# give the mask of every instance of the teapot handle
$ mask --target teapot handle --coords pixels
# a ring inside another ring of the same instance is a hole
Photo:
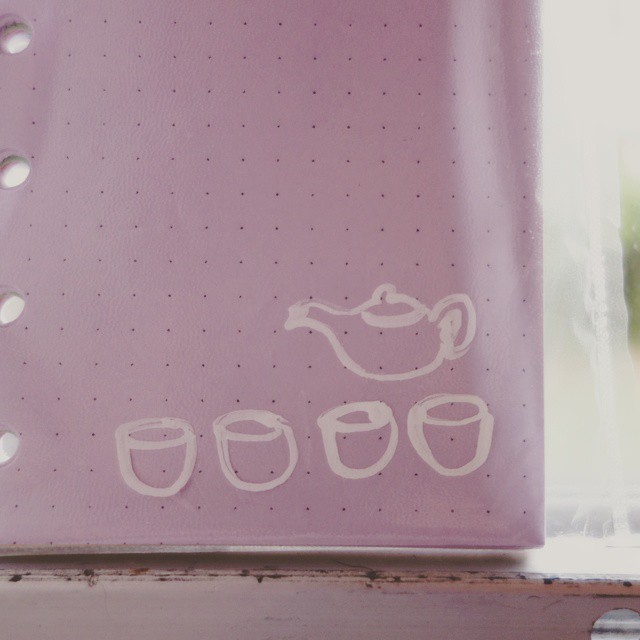
[[[476,333],[476,313],[472,302],[467,294],[452,294],[440,300],[432,310],[432,315],[438,322],[441,340],[448,348],[447,359],[459,358],[466,353]],[[463,324],[463,312],[461,306],[466,314],[466,330],[462,339],[457,341],[458,335]]]

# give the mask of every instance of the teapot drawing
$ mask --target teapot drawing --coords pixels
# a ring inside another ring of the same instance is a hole
[[[349,370],[361,377],[379,381],[396,381],[407,380],[426,375],[437,369],[444,361],[460,358],[466,353],[474,337],[476,328],[476,313],[470,298],[465,294],[451,294],[441,299],[430,309],[414,297],[397,292],[393,284],[382,284],[375,289],[371,298],[360,305],[349,309],[328,303],[311,300],[297,302],[289,307],[284,329],[306,328],[320,333],[326,337],[340,363]],[[337,316],[354,316],[370,327],[393,330],[425,323],[433,324],[439,333],[439,347],[431,360],[410,370],[388,373],[383,373],[367,370],[348,353],[331,324]],[[325,321],[319,320],[310,316],[312,309],[325,315]],[[392,305],[401,305],[409,310],[398,313],[393,311]],[[466,316],[466,329],[460,337],[463,324],[463,309]],[[379,313],[383,309],[388,313]]]

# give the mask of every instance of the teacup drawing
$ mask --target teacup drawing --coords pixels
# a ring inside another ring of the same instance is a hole
[[[121,474],[125,482],[130,488],[143,495],[158,497],[168,497],[176,494],[186,485],[190,478],[195,465],[197,449],[196,444],[196,438],[193,428],[186,421],[175,418],[162,418],[160,419],[145,419],[120,425],[115,432],[117,456]],[[184,460],[181,471],[175,481],[167,487],[156,487],[148,484],[139,479],[133,467],[132,451],[156,451],[185,446]],[[142,439],[134,437],[136,433],[146,432],[156,431],[164,436],[169,431],[178,431],[177,437],[159,440]]]
[[[331,470],[336,474],[346,479],[358,479],[370,477],[378,473],[384,469],[393,457],[398,443],[398,427],[390,407],[381,401],[371,401],[367,402],[356,402],[338,406],[320,415],[317,420],[318,426],[321,430],[326,457]],[[389,441],[386,450],[376,462],[367,467],[361,468],[355,468],[345,465],[342,460],[338,448],[337,435],[354,434],[384,429],[388,424],[390,429]],[[364,413],[367,417],[367,422],[351,423],[343,420],[348,414]]]
[[[298,450],[292,429],[283,417],[266,410],[237,410],[221,416],[214,421],[213,428],[217,446],[218,454],[223,472],[228,481],[237,488],[248,491],[257,492],[270,490],[286,482],[293,472],[296,466],[298,458]],[[229,449],[229,442],[259,443],[264,442],[271,442],[280,437],[284,438],[288,451],[288,462],[286,468],[279,476],[268,481],[260,482],[254,482],[241,479],[234,469]],[[228,428],[232,425],[241,422],[255,422],[268,429],[263,433],[244,433]]]
[[[480,467],[486,461],[490,451],[492,441],[494,418],[489,412],[487,405],[482,399],[475,395],[457,394],[437,394],[425,398],[410,409],[407,421],[409,439],[419,456],[438,473],[444,476],[461,476],[469,474]],[[478,427],[478,438],[474,457],[464,465],[454,468],[446,467],[436,460],[432,450],[427,441],[424,429],[425,425],[448,427],[468,426],[470,428]],[[442,418],[435,415],[434,409],[452,404],[469,405],[470,415],[459,419]]]
[[[372,296],[363,303],[351,309],[328,303],[311,300],[297,302],[289,307],[284,329],[306,328],[320,333],[325,336],[341,364],[349,370],[361,377],[380,381],[402,381],[426,375],[437,369],[444,361],[460,358],[466,353],[474,337],[476,328],[476,313],[470,298],[465,294],[453,294],[442,298],[431,309],[411,296],[397,292],[393,284],[383,284],[375,289]],[[434,352],[424,356],[426,361],[417,366],[404,365],[404,369],[390,373],[370,370],[348,352],[334,326],[340,317],[352,317],[355,333],[371,327],[390,332],[409,327],[417,333],[420,328],[426,336],[436,332]],[[396,312],[397,307],[403,307],[404,311]]]

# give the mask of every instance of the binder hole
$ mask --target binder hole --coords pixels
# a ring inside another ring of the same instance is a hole
[[[5,327],[16,321],[22,315],[25,305],[25,301],[21,294],[11,291],[7,291],[3,292],[0,292],[0,327]]]
[[[18,18],[13,17],[9,18],[5,18],[4,22],[0,28],[0,49],[3,53],[12,55],[20,53],[27,49],[31,42],[33,34],[31,27],[25,22]]]
[[[4,464],[11,460],[15,455],[18,449],[19,443],[19,439],[17,435],[11,431],[4,430],[0,426],[0,465]]]
[[[593,640],[599,639],[604,640],[616,638],[624,638],[630,640],[636,640],[640,639],[640,614],[634,610],[626,609],[614,609],[607,612],[595,621],[592,629],[591,638]]]
[[[2,160],[0,160],[0,188],[5,189],[11,189],[16,188],[24,184],[29,176],[31,170],[29,161],[25,158],[19,155],[13,154],[3,154]]]

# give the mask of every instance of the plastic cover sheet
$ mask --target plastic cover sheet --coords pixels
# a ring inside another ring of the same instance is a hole
[[[539,30],[537,2],[501,0],[304,1],[167,1],[1,0],[10,47],[20,48],[24,19],[34,38],[22,53],[0,55],[2,175],[14,181],[30,162],[32,172],[24,186],[0,191],[0,271],[5,305],[27,302],[20,316],[0,329],[0,422],[20,440],[16,454],[0,467],[0,543],[6,547],[96,545],[532,547],[543,543],[542,229],[538,197],[540,171]]]

